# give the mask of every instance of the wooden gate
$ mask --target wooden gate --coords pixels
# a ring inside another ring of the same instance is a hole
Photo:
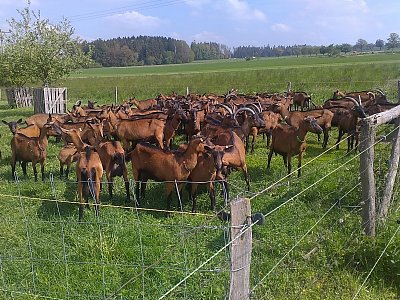
[[[34,113],[65,113],[67,108],[67,88],[51,88],[45,87],[47,88],[38,88],[34,89],[33,95],[34,109]]]
[[[33,103],[32,88],[26,87],[18,87],[16,88],[8,88],[6,89],[7,99],[8,103],[11,108],[27,107],[31,107]]]

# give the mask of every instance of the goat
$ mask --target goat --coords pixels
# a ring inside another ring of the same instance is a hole
[[[136,143],[140,140],[147,140],[155,138],[160,148],[163,149],[163,140],[165,123],[165,119],[160,119],[148,117],[143,117],[135,119],[128,119],[118,120],[114,113],[111,110],[107,112],[107,119],[109,123],[111,131],[110,134],[118,137],[122,144],[125,150],[129,149],[129,143],[132,142]]]
[[[332,120],[334,115],[330,110],[324,109],[316,109],[303,112],[290,112],[289,117],[284,120],[290,125],[298,128],[301,121],[307,116],[312,116],[317,120],[317,124],[323,128],[324,135],[324,139],[322,144],[322,148],[326,148],[328,142],[329,134],[331,127]],[[319,134],[318,137],[319,139]]]
[[[53,124],[47,123],[40,129],[40,133],[39,137],[30,137],[25,135],[21,133],[16,133],[11,140],[11,148],[12,152],[11,163],[13,177],[15,172],[15,166],[17,161],[20,161],[23,173],[26,177],[26,163],[31,161],[35,179],[37,182],[37,173],[36,164],[40,163],[41,167],[42,181],[44,180],[44,165],[47,155],[47,149],[48,141],[47,134],[48,130],[52,127]]]
[[[358,118],[365,118],[366,116],[365,112],[361,104],[354,99],[349,97],[346,98],[355,104],[352,109],[344,108],[336,108],[332,121],[332,126],[337,126],[339,130],[338,138],[336,144],[336,149],[339,149],[339,145],[340,141],[345,133],[349,134],[347,152],[354,148],[354,135],[356,134],[356,130]]]
[[[83,142],[80,136],[80,130],[74,129],[66,130],[56,125],[55,128],[59,134],[63,133],[68,135],[77,149],[78,153],[78,158],[76,167],[77,188],[80,202],[79,209],[79,221],[81,221],[83,217],[83,210],[84,208],[83,201],[85,197],[88,204],[88,199],[91,195],[95,201],[95,207],[96,215],[99,214],[100,197],[99,197],[101,185],[101,178],[103,174],[103,167],[98,153],[96,152],[94,147]]]
[[[222,173],[222,169],[223,165],[222,160],[225,151],[234,146],[230,145],[225,146],[213,145],[211,146],[208,144],[209,149],[211,153],[208,152],[200,153],[198,157],[197,163],[195,167],[191,172],[188,178],[189,184],[188,183],[189,198],[192,202],[192,212],[195,212],[196,204],[197,192],[198,186],[206,183],[211,203],[211,209],[215,211],[216,204],[215,197],[215,192],[214,181],[217,180],[221,181],[226,190],[226,200],[228,193],[228,186],[226,182]],[[183,151],[187,149],[187,144],[181,144],[179,147],[179,151]]]
[[[199,153],[205,152],[205,140],[201,137],[194,137],[189,143],[186,150],[184,152],[176,151],[166,151],[146,143],[139,142],[136,146],[134,150],[129,153],[130,158],[132,162],[132,168],[134,179],[136,182],[136,191],[137,199],[139,199],[139,183],[141,186],[141,197],[143,198],[145,194],[146,183],[148,179],[151,179],[159,181],[166,181],[167,210],[170,210],[172,193],[174,186],[174,181],[182,181],[186,181],[192,170],[196,167]],[[178,192],[182,189],[183,183],[181,182],[178,185]]]
[[[73,143],[69,143],[64,146],[60,151],[58,157],[58,159],[60,163],[60,177],[61,179],[64,174],[64,169],[63,171],[64,166],[66,166],[65,173],[65,178],[68,178],[69,174],[70,167],[72,163],[77,161],[78,157],[78,153],[76,148]]]
[[[233,130],[222,130],[216,134],[211,140],[215,145],[227,146],[232,145],[232,147],[228,148],[223,155],[222,162],[224,166],[239,169],[243,172],[245,179],[248,191],[250,191],[250,184],[249,180],[245,154],[245,147],[242,140],[240,138]]]
[[[185,121],[187,120],[187,116],[185,112],[185,111],[180,108],[179,108],[174,112],[168,116],[164,129],[164,137],[165,145],[166,149],[170,149],[171,147],[172,138],[175,136],[175,133],[182,121],[186,122]]]
[[[249,136],[252,132],[252,128],[256,127],[257,129],[265,127],[265,123],[261,116],[260,118],[261,112],[256,112],[252,109],[246,107],[240,108],[235,112],[234,117],[232,118],[237,119],[237,115],[242,112],[246,111],[250,112],[250,116],[244,113],[244,118],[243,122],[241,122],[240,126],[240,130],[236,130],[234,129],[237,134],[244,137],[246,148],[245,148],[247,153],[248,152],[249,144]],[[254,152],[254,137],[253,135],[252,147],[251,151]]]
[[[316,119],[313,117],[307,116],[300,123],[298,128],[288,125],[278,125],[272,132],[272,142],[269,154],[268,159],[267,169],[269,169],[271,160],[273,153],[282,155],[284,163],[287,168],[289,174],[291,174],[291,159],[293,155],[298,155],[298,178],[301,174],[301,161],[304,153],[306,149],[307,145],[305,140],[307,132],[322,133],[322,129],[317,123]]]
[[[8,122],[4,120],[2,120],[3,123],[8,126],[12,134],[14,135],[18,132],[30,137],[39,137],[40,133],[40,129],[37,125],[33,124],[26,126],[28,127],[20,128],[17,126],[22,123],[23,123],[22,119],[20,119],[16,121],[12,121]]]
[[[113,195],[112,191],[113,189],[113,181],[114,177],[118,176],[122,176],[124,180],[125,184],[126,196],[126,201],[129,202],[130,200],[130,196],[129,183],[126,165],[125,162],[125,152],[119,141],[104,141],[106,142],[101,142],[96,145],[96,149],[100,157],[107,179],[110,199]]]
[[[128,101],[130,105],[134,105],[141,110],[145,110],[153,107],[157,105],[157,100],[155,99],[150,99],[138,101],[134,98],[132,98]]]
[[[293,106],[294,110],[298,110],[299,105],[301,109],[302,112],[304,108],[309,108],[311,101],[311,96],[307,94],[309,93],[303,92],[295,92],[291,91],[291,82],[288,82],[288,85],[286,95],[287,96],[292,98],[292,105],[290,106]]]

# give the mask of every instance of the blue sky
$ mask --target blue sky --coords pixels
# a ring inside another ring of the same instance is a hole
[[[100,0],[62,1],[52,0],[31,0],[31,9],[40,10],[42,16],[55,23],[60,21],[63,16],[70,20],[76,34],[82,38],[90,41],[98,38],[107,39],[120,36],[146,35],[171,37],[184,40],[190,44],[193,41],[203,42],[210,41],[221,43],[232,47],[244,45],[288,45],[299,44],[322,45],[345,43],[355,44],[358,39],[362,38],[373,43],[378,39],[386,40],[391,32],[400,33],[400,0],[248,0]],[[7,19],[18,16],[17,10],[27,6],[27,0],[0,0],[0,29],[7,30]]]

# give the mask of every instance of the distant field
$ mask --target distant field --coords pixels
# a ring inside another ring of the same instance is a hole
[[[287,82],[291,80],[293,90],[304,91],[313,94],[313,101],[318,103],[330,97],[333,91],[337,89],[349,91],[381,88],[388,92],[391,98],[397,97],[397,81],[400,77],[400,53],[380,53],[378,54],[352,55],[338,57],[320,56],[283,57],[279,58],[263,58],[247,61],[243,59],[237,59],[205,61],[177,65],[143,66],[119,68],[101,68],[83,69],[58,82],[53,86],[64,86],[68,88],[68,95],[71,105],[78,99],[87,100],[94,99],[101,103],[115,102],[117,88],[117,102],[134,96],[139,99],[144,99],[154,97],[160,93],[170,94],[174,91],[180,94],[186,93],[186,86],[192,92],[225,94],[230,88],[236,88],[242,93],[267,92],[284,92],[287,86]],[[1,98],[5,101],[5,94],[3,90]]]
[[[71,75],[71,78],[92,77],[103,77],[151,75],[172,74],[194,73],[239,71],[256,70],[275,68],[279,69],[284,68],[300,68],[318,66],[329,66],[333,65],[340,66],[352,65],[356,64],[381,63],[385,64],[395,62],[400,63],[400,53],[394,54],[377,54],[353,55],[337,57],[321,56],[313,56],[270,58],[258,58],[247,61],[244,59],[235,59],[204,61],[198,61],[186,64],[151,66],[129,67],[118,67],[85,69]]]
[[[115,90],[118,89],[118,102],[133,96],[139,99],[143,99],[153,97],[161,93],[169,94],[173,91],[183,94],[188,86],[191,92],[225,94],[230,88],[236,88],[242,93],[265,92],[285,92],[288,81],[292,81],[294,90],[305,91],[313,94],[315,103],[329,98],[334,90],[339,89],[348,91],[381,88],[387,91],[392,98],[396,95],[396,79],[400,78],[400,54],[370,54],[361,56],[329,57],[293,57],[258,59],[247,61],[243,59],[236,59],[199,62],[179,65],[88,69],[83,70],[60,82],[58,86],[65,86],[69,88],[69,98],[73,101],[77,99],[96,99],[102,103],[115,101]]]

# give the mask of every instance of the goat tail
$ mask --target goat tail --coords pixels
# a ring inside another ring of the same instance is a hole
[[[122,153],[115,153],[112,155],[111,162],[111,174],[114,176],[122,176],[123,174],[123,168],[125,165],[125,155]]]

